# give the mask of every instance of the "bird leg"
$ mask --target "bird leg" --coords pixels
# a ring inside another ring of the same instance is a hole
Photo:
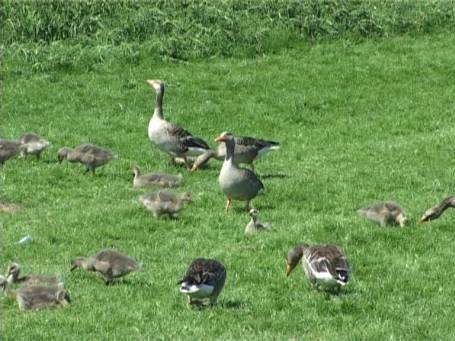
[[[88,172],[91,170],[87,167],[84,173],[84,175],[88,173]]]
[[[227,213],[230,207],[232,200],[231,198],[228,198],[226,202],[225,208],[225,212]]]
[[[246,204],[245,208],[247,213],[248,212],[250,211],[250,201],[247,201]]]

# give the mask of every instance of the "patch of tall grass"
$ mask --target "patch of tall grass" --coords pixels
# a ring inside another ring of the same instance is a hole
[[[132,1],[83,0],[75,1],[56,0],[52,1],[22,1],[4,0],[0,8],[1,36],[3,43],[2,51],[5,56],[14,56],[32,64],[36,70],[63,69],[79,66],[90,68],[106,59],[110,55],[125,57],[127,61],[137,62],[143,53],[158,59],[184,60],[196,58],[241,56],[252,56],[275,52],[291,46],[297,41],[313,41],[322,39],[383,37],[406,33],[427,33],[443,29],[452,30],[455,17],[455,8],[452,1],[438,0],[429,1],[321,0],[222,0],[174,1],[170,0]]]

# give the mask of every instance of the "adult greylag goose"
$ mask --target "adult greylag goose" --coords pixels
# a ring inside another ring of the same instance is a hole
[[[17,155],[20,151],[20,147],[21,145],[19,141],[9,140],[0,140],[0,167],[2,167],[5,162],[6,161],[11,158]]]
[[[94,255],[89,257],[77,257],[72,259],[70,271],[72,271],[79,267],[88,271],[93,271],[101,273],[104,278],[106,284],[110,284],[114,278],[118,278],[126,275],[141,268],[141,265],[131,258],[115,250],[106,249],[100,251]]]
[[[155,192],[146,194],[139,196],[139,200],[145,207],[147,209],[152,212],[155,217],[158,217],[162,215],[167,215],[170,217],[176,217],[180,211],[184,208],[185,203],[188,203],[192,201],[191,193],[186,192],[179,194],[173,192],[165,191],[159,191]]]
[[[226,278],[226,270],[223,264],[216,260],[210,259],[199,258],[192,261],[183,278],[178,283],[180,286],[180,291],[188,296],[188,302],[191,306],[193,304],[202,305],[208,299],[210,305],[214,305],[224,286]]]
[[[174,175],[161,173],[157,173],[141,174],[139,167],[135,166],[132,169],[134,174],[133,185],[135,187],[147,187],[151,186],[172,187],[177,187],[182,181],[182,175]]]
[[[117,158],[110,150],[91,144],[83,144],[73,149],[66,147],[61,148],[58,152],[57,155],[59,162],[61,162],[65,159],[73,163],[78,162],[86,166],[86,170],[84,174],[90,171],[95,175],[95,169],[106,164],[111,160]]]
[[[455,196],[449,196],[443,200],[437,205],[427,210],[426,211],[420,219],[419,222],[422,223],[434,220],[440,217],[447,208],[455,208]]]
[[[383,227],[389,224],[397,224],[403,227],[406,222],[406,212],[401,206],[396,203],[392,202],[378,202],[366,207],[362,208],[357,211],[360,216],[363,216],[372,221],[377,223]]]
[[[21,136],[20,140],[21,146],[20,148],[21,152],[21,156],[25,159],[28,154],[35,155],[37,156],[37,159],[39,159],[42,152],[48,147],[49,143],[50,142],[34,133],[26,133]]]
[[[7,273],[6,277],[9,284],[20,284],[21,286],[44,285],[50,286],[63,287],[63,279],[57,276],[30,275],[20,276],[21,267],[16,263],[10,263],[8,267]]]
[[[335,288],[339,289],[348,283],[349,277],[351,270],[346,257],[338,246],[329,244],[325,245],[317,245],[299,244],[289,250],[286,260],[286,274],[288,277],[301,259],[305,273],[314,287],[324,289],[331,289]]]
[[[258,219],[258,215],[259,211],[253,208],[249,211],[249,214],[251,218],[250,222],[246,225],[245,232],[245,234],[251,234],[257,232],[263,231],[269,228],[269,224],[263,223],[261,223]]]
[[[165,120],[163,113],[163,99],[165,88],[164,83],[160,80],[147,80],[147,83],[152,87],[156,94],[155,108],[153,115],[150,120],[148,128],[148,135],[150,140],[162,150],[171,155],[173,161],[175,157],[182,157],[187,168],[191,168],[187,158],[188,156],[197,156],[207,151],[209,147],[205,141],[200,138],[194,136],[189,132],[178,126]]]
[[[257,158],[269,152],[280,148],[279,143],[272,141],[268,141],[252,137],[234,137],[235,144],[234,157],[233,161],[237,164],[249,164],[254,171],[254,166],[253,161]],[[210,149],[196,159],[191,170],[194,171],[206,164],[211,158],[221,161],[225,159],[226,151],[226,144],[221,142],[215,150]]]
[[[226,143],[226,156],[218,178],[219,185],[227,197],[227,201],[225,209],[227,211],[231,204],[232,200],[246,201],[246,210],[250,211],[250,201],[256,197],[264,188],[263,184],[255,173],[249,169],[241,168],[233,162],[235,147],[235,141],[234,137],[231,133],[225,132],[215,139]]]

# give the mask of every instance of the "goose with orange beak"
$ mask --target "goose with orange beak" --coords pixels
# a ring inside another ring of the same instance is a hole
[[[218,142],[225,142],[226,146],[226,155],[218,179],[220,187],[227,197],[225,209],[227,212],[233,200],[246,201],[246,210],[250,211],[250,202],[259,194],[263,191],[264,185],[254,172],[246,168],[242,168],[235,164],[233,160],[234,156],[235,143],[234,136],[228,132],[224,132],[214,140]]]

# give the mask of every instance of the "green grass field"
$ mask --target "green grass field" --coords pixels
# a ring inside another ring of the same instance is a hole
[[[0,298],[2,340],[352,340],[454,340],[455,273],[453,269],[454,212],[448,211],[441,219],[424,225],[415,223],[424,211],[455,191],[453,157],[455,78],[455,38],[448,33],[363,41],[358,45],[346,40],[308,45],[253,59],[220,59],[178,64],[158,62],[152,58],[129,64],[119,63],[100,64],[90,72],[35,72],[9,58],[3,65],[0,113],[0,138],[13,139],[30,130],[52,141],[41,161],[13,159],[0,172],[0,201],[18,203],[23,207],[17,214],[0,214],[2,273],[10,260],[22,263],[25,273],[62,274],[73,301],[69,308],[23,313],[11,299]],[[150,144],[146,133],[155,96],[144,80],[156,78],[166,81],[165,116],[215,145],[214,138],[223,131],[280,141],[282,150],[265,156],[256,166],[267,192],[252,203],[261,213],[261,219],[274,225],[270,232],[247,237],[242,233],[249,219],[238,202],[229,214],[223,213],[224,198],[216,182],[221,163],[213,160],[208,168],[194,174],[168,164],[168,157]],[[286,279],[284,258],[289,248],[298,242],[338,244],[343,248],[353,268],[352,281],[340,297],[312,291],[300,267]],[[179,189],[192,192],[194,201],[177,220],[155,219],[135,201],[142,191],[132,188],[131,165],[139,165],[142,169],[184,174],[184,185]],[[201,310],[189,309],[176,284],[193,258],[212,257],[224,263],[229,274],[217,307]],[[143,269],[107,287],[95,273],[68,270],[71,257],[90,254],[105,247],[117,248],[145,264]],[[78,164],[58,163],[55,154],[61,146],[74,146],[88,141],[115,150],[119,159],[97,170],[96,176],[86,175]],[[357,216],[357,208],[377,200],[396,200],[408,210],[409,224],[404,228],[380,228]],[[33,235],[34,241],[24,247],[16,243],[24,235]]]

